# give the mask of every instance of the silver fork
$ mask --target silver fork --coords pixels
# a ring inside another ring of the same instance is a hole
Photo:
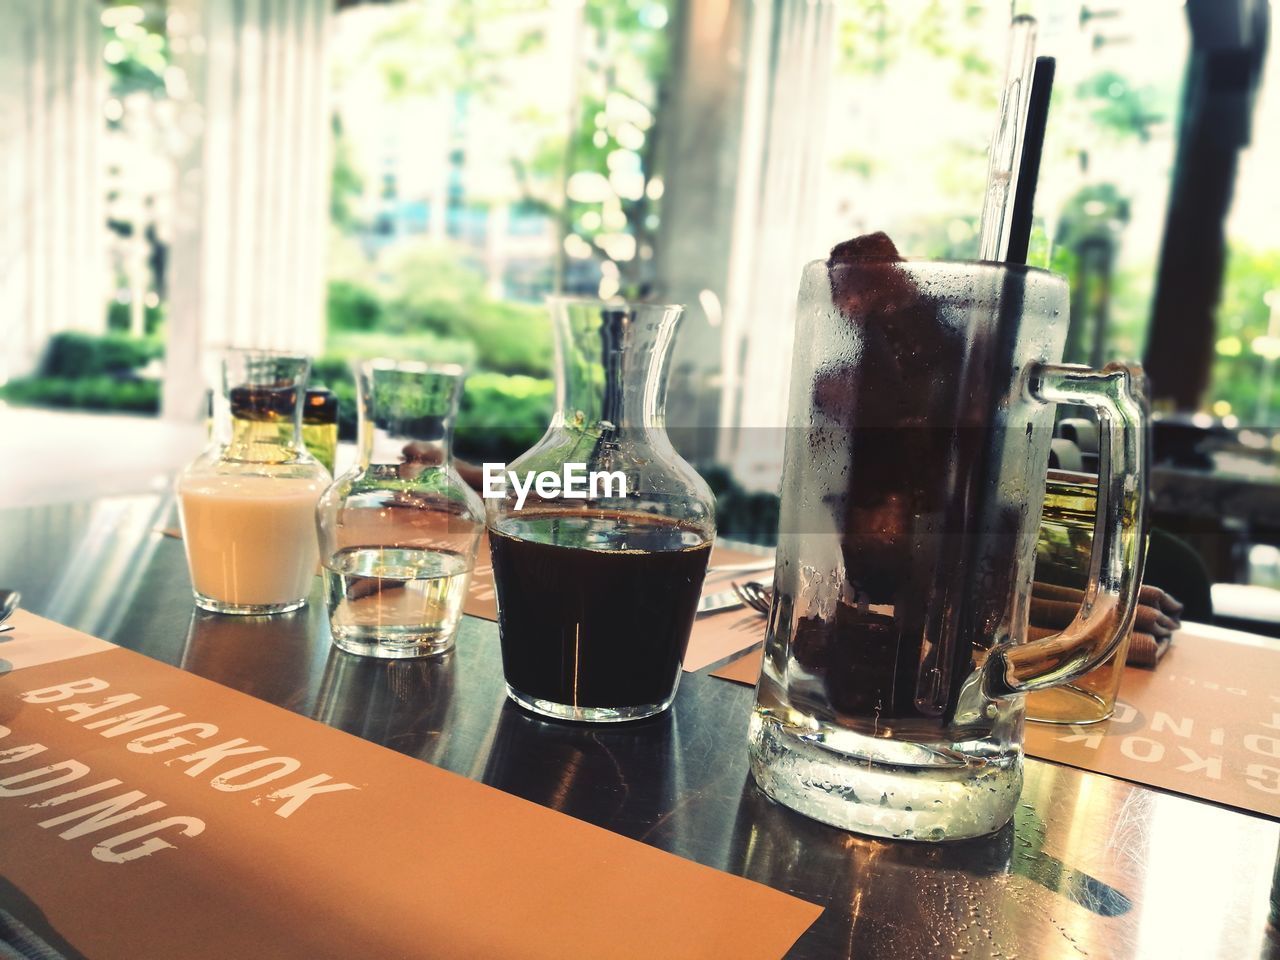
[[[744,603],[763,615],[768,615],[772,600],[772,589],[758,581],[747,581],[740,583],[735,583],[733,587],[734,591]]]
[[[20,593],[15,590],[0,590],[0,624],[7,620],[18,607],[21,597]],[[5,633],[15,629],[12,625],[0,626],[0,633]]]

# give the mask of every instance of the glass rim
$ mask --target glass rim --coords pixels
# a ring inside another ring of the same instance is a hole
[[[311,363],[313,359],[311,355],[304,352],[263,348],[245,347],[223,344],[210,346],[210,351],[220,359],[256,357],[284,362]]]
[[[647,309],[682,312],[686,310],[686,304],[652,301],[630,300],[619,297],[604,299],[583,295],[559,294],[547,294],[544,298],[545,305],[571,305],[613,307],[624,309]]]
[[[879,258],[854,259],[831,264],[828,257],[808,261],[802,269],[806,273],[819,267],[826,269],[855,267],[870,264],[891,264],[903,266],[935,266],[973,273],[986,272],[994,273],[1005,272],[1028,275],[1040,275],[1069,285],[1069,280],[1065,274],[1037,266],[988,260],[915,257],[901,257],[897,259]]]
[[[464,365],[452,362],[439,362],[408,360],[396,360],[388,358],[355,359],[350,363],[359,370],[367,370],[371,372],[387,372],[429,374],[459,378],[465,377],[467,370]]]

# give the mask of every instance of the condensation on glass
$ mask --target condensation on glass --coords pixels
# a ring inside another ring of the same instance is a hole
[[[750,734],[751,770],[768,795],[819,820],[868,834],[929,840],[976,836],[996,830],[1011,818],[1022,784],[1023,693],[1068,681],[1110,654],[1134,616],[1143,492],[1141,408],[1133,371],[1059,365],[1068,313],[1066,282],[1042,271],[989,264],[881,261],[808,265],[800,292],[783,482],[776,588]],[[1055,403],[1085,404],[1099,413],[1105,444],[1094,563],[1079,616],[1062,634],[1026,643],[1031,578]]]

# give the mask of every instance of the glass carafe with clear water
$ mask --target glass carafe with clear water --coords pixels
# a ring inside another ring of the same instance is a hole
[[[302,607],[312,589],[318,558],[313,519],[316,502],[330,480],[328,471],[305,449],[300,430],[310,360],[306,357],[251,351],[229,351],[223,359],[221,389],[215,393],[214,439],[208,449],[178,476],[177,495],[184,541],[197,606],[212,612],[257,615],[283,613]]]
[[[703,480],[672,446],[665,429],[666,367],[681,307],[555,298],[550,300],[557,354],[557,406],[547,433],[534,448],[507,466],[509,481],[501,498],[489,500],[489,525],[505,677],[510,698],[530,711],[562,719],[603,722],[637,719],[665,711],[674,699],[715,532],[713,496]]]
[[[419,657],[442,653],[453,646],[484,523],[484,505],[453,468],[451,452],[452,431],[464,379],[462,367],[376,360],[356,365],[359,406],[359,463],[334,481],[321,499],[316,514],[333,644],[348,652],[387,658]]]
[[[1068,681],[1107,658],[1135,617],[1144,495],[1142,403],[1135,371],[1119,366],[1100,371],[1060,364],[1067,321],[1067,288],[1063,279],[1042,271],[991,264],[866,260],[808,265],[803,276],[795,337],[774,597],[750,733],[751,768],[758,784],[774,799],[824,822],[871,835],[929,840],[968,837],[998,830],[1013,814],[1022,783],[1023,694]],[[1097,411],[1105,434],[1092,567],[1077,620],[1059,634],[1027,642],[1028,606],[1055,402],[1086,405]]]

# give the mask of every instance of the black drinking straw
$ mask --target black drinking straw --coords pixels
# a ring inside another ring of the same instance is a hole
[[[1039,56],[1035,61],[1027,111],[1025,130],[1016,181],[1006,262],[1012,264],[1026,264],[1033,217],[1034,200],[1039,173],[1056,63],[1053,57]]]
[[[1008,245],[1004,263],[1026,265],[1032,222],[1033,207],[1056,63],[1053,57],[1035,58],[1028,101],[1021,153],[1016,168],[1013,202],[1009,217]],[[1021,271],[1006,271],[999,306],[1000,319],[996,326],[995,354],[1004,357],[1015,356],[1024,302],[1026,280]],[[954,659],[949,670],[950,688],[942,719],[946,726],[954,722],[961,689],[966,679],[967,658],[972,654],[967,644],[959,643],[953,653]],[[976,513],[982,523],[994,523],[998,515],[992,502],[984,494]],[[966,562],[972,570],[980,565],[979,543],[984,539],[977,536],[967,552]],[[994,489],[985,478],[975,488],[989,491]]]

